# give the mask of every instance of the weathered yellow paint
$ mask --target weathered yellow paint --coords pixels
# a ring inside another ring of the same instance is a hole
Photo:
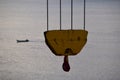
[[[88,31],[84,30],[50,30],[52,31],[48,31],[44,32],[45,37],[45,41],[48,46],[55,55],[62,56],[69,55],[67,56],[74,55],[75,55],[79,53],[82,49],[86,43],[87,41],[87,37]]]

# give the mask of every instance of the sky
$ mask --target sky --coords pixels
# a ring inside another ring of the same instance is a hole
[[[36,28],[38,33],[40,32],[42,37],[43,37],[43,32],[46,31],[47,22],[46,21],[46,0],[0,0],[0,27],[3,29],[7,28],[7,30],[13,29],[12,30],[17,28],[18,29],[24,31],[30,32],[30,33],[34,32],[34,28]],[[104,8],[109,9],[108,13],[107,14],[118,13],[119,13],[119,11],[120,5],[119,7],[120,1],[118,0],[86,0],[87,4],[86,9],[86,26],[89,22],[87,24],[87,20],[90,21],[89,15],[99,14],[98,15],[106,14],[106,13],[103,12],[106,12],[101,10]],[[49,28],[50,30],[55,29],[59,29],[59,0],[49,0]],[[74,29],[78,29],[83,28],[83,0],[74,0],[74,19],[73,23],[74,25]],[[62,29],[70,29],[70,0],[62,0]],[[92,11],[96,9],[100,11],[95,12]],[[111,5],[113,6],[108,6]],[[97,8],[96,6],[97,4]],[[28,29],[29,27],[29,31]]]
[[[15,30],[16,32],[16,29],[19,30],[26,32],[26,34],[31,34],[35,32],[36,32],[37,37],[39,33],[42,39],[44,39],[43,32],[47,30],[46,11],[46,0],[0,0],[0,25],[1,29],[10,31]],[[102,19],[103,15],[107,15],[106,14],[110,15],[114,14],[118,15],[120,12],[119,7],[120,9],[120,1],[118,0],[86,0],[86,29],[92,29],[91,27],[87,27],[94,23],[96,27],[98,25],[91,21],[93,21],[96,19],[95,16],[100,15],[102,16],[100,20]],[[59,29],[59,0],[49,0],[49,30],[52,30]],[[74,13],[73,23],[74,29],[82,29],[83,27],[83,0],[74,0]],[[62,0],[62,29],[70,29],[70,1],[68,0]],[[120,17],[112,17],[116,20]],[[106,20],[108,18],[107,16]],[[113,6],[110,6],[111,5]],[[92,19],[94,20],[91,20]],[[35,28],[35,31],[34,30]]]

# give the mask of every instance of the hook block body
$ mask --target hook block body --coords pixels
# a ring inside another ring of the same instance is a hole
[[[50,49],[55,55],[59,56],[63,56],[68,55],[68,56],[72,55],[76,55],[77,54],[81,51],[85,44],[86,44],[87,40],[88,31],[84,30],[52,30],[44,32],[45,40],[46,43]]]

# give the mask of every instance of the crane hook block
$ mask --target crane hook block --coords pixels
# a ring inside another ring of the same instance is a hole
[[[82,49],[86,43],[87,41],[87,39],[88,31],[84,30],[48,30],[50,31],[45,31],[44,34],[45,37],[45,41],[48,46],[53,53],[58,56],[66,56],[75,55],[79,53]]]

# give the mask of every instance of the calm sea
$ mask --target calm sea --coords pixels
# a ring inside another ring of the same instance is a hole
[[[75,56],[71,56],[69,57],[69,61],[71,68],[70,72],[65,72],[63,71],[61,66],[63,62],[63,57],[59,57],[54,55],[45,44],[43,32],[46,31],[46,1],[44,0],[1,0],[0,3],[0,80],[120,80],[120,1],[118,0],[109,0],[103,1],[105,0],[97,1],[97,0],[88,1],[87,5],[86,14],[86,28],[89,32],[88,37],[88,41],[87,43],[81,52],[81,53]],[[59,10],[58,1],[51,0],[49,8],[51,9],[50,12],[50,21],[49,28],[50,30],[55,29],[59,29]],[[74,7],[74,29],[82,29],[83,25],[83,1],[73,0],[76,1]],[[62,29],[69,29],[70,27],[70,10],[69,5],[69,1],[67,0],[64,2],[63,0],[62,12]],[[22,39],[28,39],[31,41],[27,43],[17,43],[16,40],[20,40]]]

